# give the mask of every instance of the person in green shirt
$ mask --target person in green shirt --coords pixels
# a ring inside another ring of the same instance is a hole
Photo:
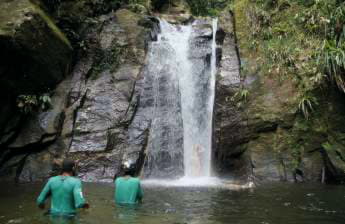
[[[142,201],[143,195],[143,191],[141,187],[139,178],[137,178],[133,177],[135,173],[135,163],[129,160],[129,161],[124,162],[122,165],[122,169],[124,173],[123,177],[116,178],[115,183],[115,196],[114,194],[115,203],[119,205],[130,205],[137,204]]]
[[[51,197],[51,206],[49,212],[51,215],[66,216],[75,216],[77,208],[89,208],[89,204],[85,200],[83,196],[82,189],[82,183],[78,178],[74,177],[75,175],[76,165],[74,161],[67,159],[63,161],[62,167],[62,171],[61,175],[50,178],[37,199],[37,205],[44,210],[46,198]]]

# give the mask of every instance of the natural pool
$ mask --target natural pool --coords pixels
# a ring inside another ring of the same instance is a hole
[[[160,187],[144,186],[145,196],[143,204],[136,208],[121,208],[113,205],[113,189],[111,184],[84,184],[84,192],[92,207],[87,211],[82,211],[77,219],[65,223],[98,224],[119,223],[134,224],[178,224],[182,223],[215,224],[222,223],[245,224],[340,224],[345,222],[345,186],[338,186],[277,183],[263,185],[254,189],[236,190],[238,191],[215,188]],[[43,215],[44,212],[38,209],[35,204],[35,199],[41,189],[42,184],[34,184],[16,185],[2,183],[0,189],[0,224],[15,223],[35,224],[54,223],[48,217]],[[54,221],[59,224],[63,224],[62,220]]]

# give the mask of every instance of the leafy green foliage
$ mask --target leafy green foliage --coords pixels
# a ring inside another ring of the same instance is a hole
[[[192,12],[194,15],[207,16],[217,16],[219,12],[220,11],[224,9],[231,1],[232,0],[187,0]]]
[[[318,101],[317,101],[316,97],[309,95],[303,95],[299,102],[299,110],[302,112],[306,119],[308,119],[310,115],[310,113],[314,110],[314,106],[318,105]]]
[[[322,66],[325,71],[330,77],[338,86],[341,90],[345,92],[345,78],[344,74],[345,70],[345,45],[338,46],[338,43],[334,40],[325,40],[319,58],[321,66]]]
[[[19,95],[17,98],[17,105],[21,112],[25,114],[27,114],[40,110],[46,110],[50,108],[51,106],[51,99],[49,95],[48,94],[44,94],[40,96],[34,95]]]
[[[190,7],[192,14],[198,16],[217,16],[219,12],[220,11],[227,7],[233,0],[185,0],[188,4]],[[166,4],[174,4],[174,1],[179,1],[177,0],[151,0],[151,4],[153,8],[154,9],[159,10]]]
[[[230,100],[233,102],[235,102],[237,107],[240,108],[246,103],[249,97],[249,91],[247,89],[243,88],[240,89],[232,96]]]
[[[312,105],[316,105],[316,97],[312,95],[318,89],[327,90],[333,82],[345,93],[345,2],[337,0],[241,0],[236,0],[233,5],[237,21],[237,27],[239,35],[240,48],[245,57],[254,58],[257,62],[267,74],[280,80],[288,79],[293,81],[298,89],[298,92],[301,93],[299,107],[307,119],[312,111]]]
[[[121,54],[125,51],[126,48],[120,47],[117,43],[116,45],[115,40],[111,45],[112,47],[106,50],[97,49],[93,57],[94,57],[94,62],[92,68],[87,75],[87,78],[90,78],[91,80],[95,80],[99,78],[100,74],[104,71],[109,69],[112,72],[116,71],[117,68],[120,62],[120,58]],[[127,52],[124,54],[128,55],[131,53]]]

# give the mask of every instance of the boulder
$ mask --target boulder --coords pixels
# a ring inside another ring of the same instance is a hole
[[[1,50],[0,71],[0,85],[1,93],[6,93],[10,92],[14,95],[30,93],[36,93],[42,91],[46,91],[50,88],[52,88],[66,76],[70,66],[72,49],[69,42],[64,35],[45,12],[28,0],[5,0],[0,2],[0,46]]]
[[[72,49],[69,42],[64,35],[44,11],[29,0],[5,0],[0,2],[0,98],[2,102],[0,124],[1,129],[0,134],[0,159],[2,160],[13,152],[8,152],[8,147],[19,149],[39,143],[49,142],[53,140],[52,136],[58,132],[57,127],[62,114],[61,111],[50,111],[33,115],[26,119],[19,111],[17,107],[17,99],[18,95],[38,95],[49,92],[56,87],[56,85],[66,77],[71,63]],[[24,149],[23,154],[27,153]]]

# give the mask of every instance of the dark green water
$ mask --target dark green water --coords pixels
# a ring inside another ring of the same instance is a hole
[[[81,211],[77,219],[66,222],[59,220],[52,220],[43,214],[35,205],[35,199],[41,189],[42,185],[17,185],[1,184],[0,191],[0,223],[18,223],[33,224],[54,223],[61,224],[65,223],[98,224],[123,223],[130,224],[134,223],[147,224],[163,224],[167,223],[174,224],[184,223],[197,224],[216,224],[220,223],[247,224],[340,224],[345,222],[345,186],[339,186],[284,184],[272,184],[261,186],[255,189],[236,191],[212,188],[161,188],[145,187],[145,199],[143,204],[136,208],[121,208],[114,206],[112,200],[113,190],[111,185],[99,184],[84,184],[84,190],[91,207],[88,211]]]

